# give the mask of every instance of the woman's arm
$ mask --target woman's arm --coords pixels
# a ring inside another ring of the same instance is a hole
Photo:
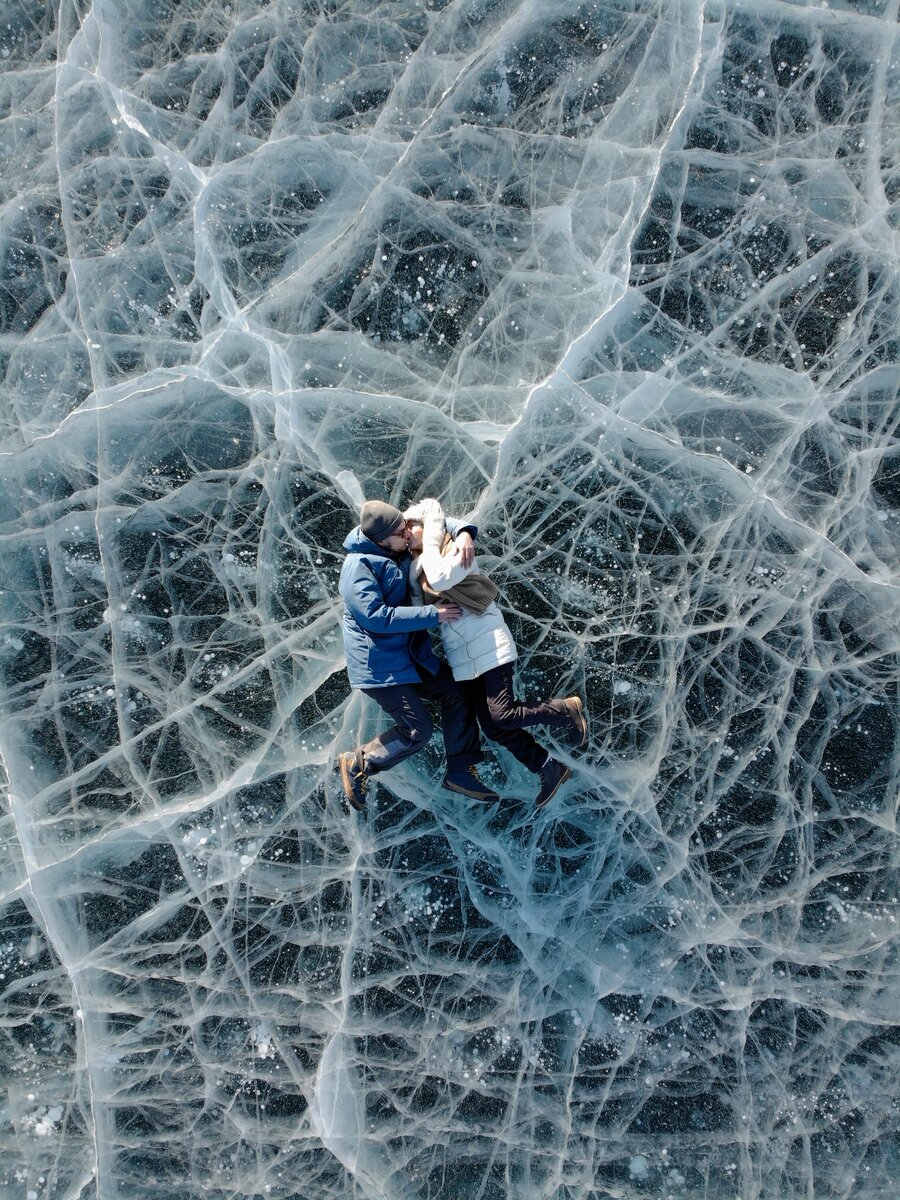
[[[441,505],[435,500],[427,500],[420,506],[423,519],[423,547],[420,559],[423,573],[434,591],[440,592],[455,586],[476,569],[474,558],[470,567],[463,566],[459,549],[449,548],[447,553],[441,553],[447,530],[445,517]]]

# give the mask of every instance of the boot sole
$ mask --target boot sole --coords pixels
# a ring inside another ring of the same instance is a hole
[[[557,793],[565,782],[572,777],[572,773],[569,768],[565,768],[565,772],[560,778],[555,788],[544,799],[536,799],[535,804],[537,808],[543,808]]]
[[[480,801],[490,803],[500,799],[499,795],[495,793],[486,794],[467,789],[443,781],[442,785],[446,790]]]
[[[342,755],[339,761],[339,769],[342,785],[347,801],[355,811],[360,812],[364,811],[366,807],[366,802],[358,803],[353,791],[352,782],[349,774],[348,763],[353,760],[353,755]]]

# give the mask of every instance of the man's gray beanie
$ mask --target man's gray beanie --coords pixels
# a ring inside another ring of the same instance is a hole
[[[361,506],[360,515],[360,527],[363,534],[371,540],[377,543],[381,543],[394,534],[399,533],[405,524],[403,516],[399,509],[387,503],[379,501],[367,501]]]

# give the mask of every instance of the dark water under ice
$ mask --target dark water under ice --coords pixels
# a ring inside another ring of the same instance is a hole
[[[0,811],[0,1195],[21,1200],[457,1200],[894,1200],[900,1177],[900,971],[898,967],[898,210],[900,161],[898,0],[347,0],[4,0],[0,10],[0,743],[6,789]],[[533,812],[534,779],[499,749],[485,772],[505,798],[491,809],[441,791],[441,741],[380,780],[368,814],[349,815],[330,768],[336,753],[381,728],[380,713],[346,686],[336,590],[342,543],[362,495],[405,503],[431,494],[479,523],[479,559],[500,585],[526,694],[585,694],[592,732],[586,751],[561,750],[575,777],[545,811]]]

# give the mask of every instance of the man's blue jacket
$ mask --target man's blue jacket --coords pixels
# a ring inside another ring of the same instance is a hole
[[[339,589],[344,603],[343,638],[350,687],[362,689],[421,682],[423,673],[433,675],[439,670],[440,662],[432,648],[428,629],[439,626],[438,609],[433,605],[418,607],[409,604],[408,555],[396,556],[364,536],[357,525],[342,544],[347,553],[340,576]],[[464,528],[475,536],[476,527],[447,519],[448,529],[454,537]]]

